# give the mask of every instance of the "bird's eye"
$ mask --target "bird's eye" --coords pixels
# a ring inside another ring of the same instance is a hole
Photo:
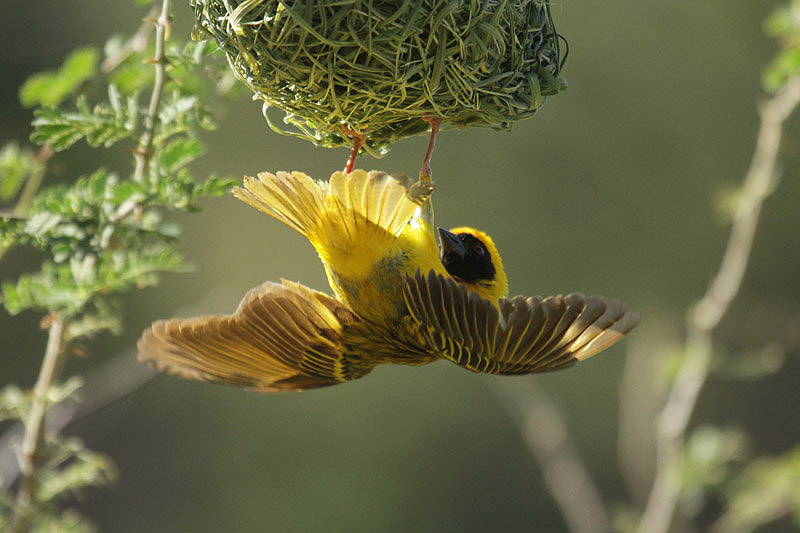
[[[485,248],[479,244],[476,244],[473,249],[476,254],[479,255],[484,255],[486,252]]]

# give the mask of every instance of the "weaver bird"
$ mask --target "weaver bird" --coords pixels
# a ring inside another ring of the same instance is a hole
[[[164,371],[188,378],[239,386],[263,392],[298,390],[335,384],[362,377],[381,363],[420,365],[444,358],[477,373],[522,374],[565,368],[610,346],[636,325],[639,316],[626,311],[622,303],[574,294],[541,299],[518,296],[507,300],[507,280],[495,243],[486,234],[470,228],[440,229],[441,247],[437,247],[429,197],[434,187],[426,179],[415,183],[382,173],[357,171],[347,174],[336,172],[328,182],[316,181],[302,173],[258,174],[258,178],[246,177],[242,188],[235,188],[234,195],[306,236],[320,254],[334,297],[290,281],[268,282],[249,292],[232,315],[158,321],[139,340],[139,358]]]

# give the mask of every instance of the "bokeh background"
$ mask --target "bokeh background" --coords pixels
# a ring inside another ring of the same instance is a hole
[[[604,2],[555,2],[552,9],[557,28],[569,39],[568,91],[549,99],[539,114],[504,133],[478,129],[442,133],[434,158],[436,221],[443,226],[472,225],[492,233],[502,253],[513,292],[532,295],[579,291],[623,299],[644,318],[628,340],[568,371],[517,379],[475,375],[443,361],[423,368],[381,367],[367,378],[341,386],[296,394],[262,395],[162,376],[67,430],[115,460],[121,475],[114,489],[89,490],[75,503],[106,532],[160,531],[562,531],[566,527],[518,428],[490,387],[492,380],[511,379],[543,388],[563,410],[567,424],[605,502],[612,507],[641,503],[652,469],[652,416],[660,400],[662,355],[682,340],[685,309],[702,294],[719,263],[729,228],[716,206],[720,193],[739,184],[749,162],[756,133],[761,70],[777,48],[763,33],[762,20],[781,2],[742,0],[714,2],[612,0]],[[749,434],[754,454],[785,452],[800,439],[800,417],[796,417],[800,365],[800,118],[788,124],[780,186],[767,202],[742,291],[716,337],[722,356],[778,345],[786,355],[780,372],[745,383],[716,374],[703,392],[692,423],[741,428]],[[159,317],[233,311],[244,292],[264,281],[286,278],[326,290],[324,274],[311,245],[283,226],[229,197],[205,202],[202,214],[173,216],[183,227],[182,248],[197,268],[191,274],[165,276],[161,286],[126,296],[126,330],[120,337],[104,336],[87,345],[88,358],[70,360],[65,374],[83,373],[131,349],[142,330]],[[70,49],[83,44],[101,45],[111,33],[135,31],[144,12],[132,2],[63,1],[22,3],[0,22],[0,104],[2,141],[27,142],[31,112],[18,106],[16,90],[30,73],[57,67]],[[236,176],[267,170],[302,170],[321,179],[344,165],[348,151],[316,148],[306,142],[270,132],[259,105],[245,96],[221,110],[220,129],[205,136],[211,148],[198,170]],[[0,384],[33,385],[46,341],[36,315],[0,316]],[[54,158],[48,180],[67,180],[129,155],[111,151],[98,160],[96,151],[81,147]],[[403,140],[381,161],[362,155],[358,166],[416,174],[428,139]],[[36,263],[36,254],[22,250],[7,254],[0,266],[2,279],[13,278]],[[188,34],[192,15],[187,4],[176,1],[174,33]],[[780,522],[766,531],[790,531],[789,522]]]

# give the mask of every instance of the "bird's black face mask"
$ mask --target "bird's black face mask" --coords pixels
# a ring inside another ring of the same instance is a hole
[[[483,242],[475,236],[468,233],[455,234],[441,227],[438,229],[441,244],[440,253],[440,258],[444,267],[450,275],[468,283],[474,283],[494,280],[496,271],[487,248]]]

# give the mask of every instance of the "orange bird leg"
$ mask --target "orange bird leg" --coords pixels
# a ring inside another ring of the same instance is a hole
[[[432,156],[442,119],[439,117],[423,117],[423,120],[430,123],[431,127],[431,134],[427,151],[420,173],[419,180],[425,182],[425,181],[430,182],[432,173],[430,166]]]
[[[353,146],[344,171],[345,174],[349,174],[354,170],[355,162],[359,152],[365,141],[365,135],[356,132],[345,126],[341,128],[345,134],[353,136]]]

